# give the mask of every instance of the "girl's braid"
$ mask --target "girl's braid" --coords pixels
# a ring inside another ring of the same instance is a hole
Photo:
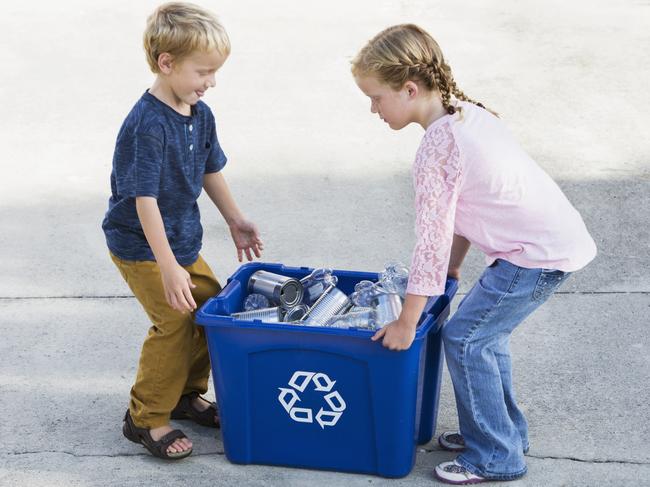
[[[498,116],[498,114],[487,108],[481,103],[468,97],[457,85],[451,72],[451,68],[443,61],[434,60],[432,63],[400,62],[395,64],[407,68],[407,74],[406,79],[419,79],[431,90],[436,89],[440,92],[443,106],[448,114],[452,114],[461,109],[451,105],[451,99],[452,95],[459,100],[470,102]]]
[[[451,96],[452,92],[450,84],[450,80],[453,80],[449,67],[443,62],[433,64],[436,87],[440,92],[442,99],[442,103],[444,108],[448,114],[453,114],[456,112],[456,108],[451,103]]]
[[[451,88],[452,92],[457,99],[465,101],[470,102],[485,109],[485,106],[481,103],[468,97],[456,84],[455,79],[454,81],[452,77],[451,84]]]
[[[408,64],[404,64],[408,70],[408,78],[414,78],[419,79],[423,82],[429,90],[438,89],[441,93],[443,105],[446,110],[449,114],[455,113],[455,109],[451,104],[451,92],[447,77],[439,68],[436,63],[429,64],[425,63],[412,63]]]
[[[469,102],[474,104],[490,112],[496,116],[498,116],[498,114],[484,106],[482,103],[468,97],[457,85],[451,73],[451,69],[443,61],[442,65],[444,70],[448,76],[448,85],[451,92],[456,99]],[[448,113],[454,113],[448,111]]]

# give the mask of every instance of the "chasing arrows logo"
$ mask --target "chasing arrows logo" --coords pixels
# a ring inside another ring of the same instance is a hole
[[[295,371],[288,384],[288,388],[280,387],[279,401],[292,419],[297,422],[306,423],[314,423],[314,418],[313,410],[309,408],[296,407],[296,403],[301,401],[299,394],[305,391],[311,382],[315,390],[324,393],[323,399],[328,407],[328,410],[321,407],[314,417],[322,429],[326,426],[333,426],[337,423],[346,407],[346,403],[338,392],[332,390],[336,382],[331,380],[326,374],[318,372]]]

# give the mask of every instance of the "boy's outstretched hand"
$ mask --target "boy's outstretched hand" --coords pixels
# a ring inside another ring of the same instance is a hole
[[[398,319],[386,325],[375,333],[371,340],[376,341],[383,337],[382,345],[390,350],[399,351],[408,349],[411,345],[415,338],[416,326],[402,321]]]
[[[239,263],[243,261],[244,252],[249,262],[254,259],[253,254],[259,258],[263,249],[263,243],[260,237],[256,225],[249,221],[245,220],[240,220],[229,225],[230,231],[235,245],[237,249]]]

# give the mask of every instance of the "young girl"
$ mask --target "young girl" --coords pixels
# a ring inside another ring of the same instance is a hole
[[[415,121],[426,130],[413,165],[417,235],[406,298],[401,316],[373,336],[391,350],[407,350],[414,338],[417,321],[429,296],[443,294],[447,275],[459,279],[459,269],[471,243],[485,253],[488,266],[442,331],[445,353],[454,388],[461,432],[444,432],[438,440],[443,448],[461,453],[454,460],[436,466],[435,476],[446,483],[464,484],[495,480],[514,480],[527,472],[524,456],[529,448],[526,419],[516,404],[512,382],[509,337],[515,327],[544,302],[572,272],[582,268],[596,256],[596,247],[580,216],[553,180],[525,153],[495,114],[460,91],[436,41],[422,29],[411,24],[390,27],[371,39],[352,61],[352,72],[359,87],[371,100],[371,110],[396,131]]]

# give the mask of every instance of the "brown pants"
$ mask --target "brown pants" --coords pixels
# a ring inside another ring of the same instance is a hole
[[[203,393],[207,392],[210,365],[204,329],[194,323],[193,314],[184,314],[171,308],[165,299],[160,269],[155,261],[127,261],[120,259],[111,253],[112,260],[149,317],[152,323],[142,347],[136,380],[131,390],[130,413],[136,426],[150,429],[168,424],[170,415],[181,395],[193,392]],[[194,299],[199,307],[209,298],[219,293],[221,286],[205,261],[200,255],[195,263],[184,267],[197,287],[191,290]]]

